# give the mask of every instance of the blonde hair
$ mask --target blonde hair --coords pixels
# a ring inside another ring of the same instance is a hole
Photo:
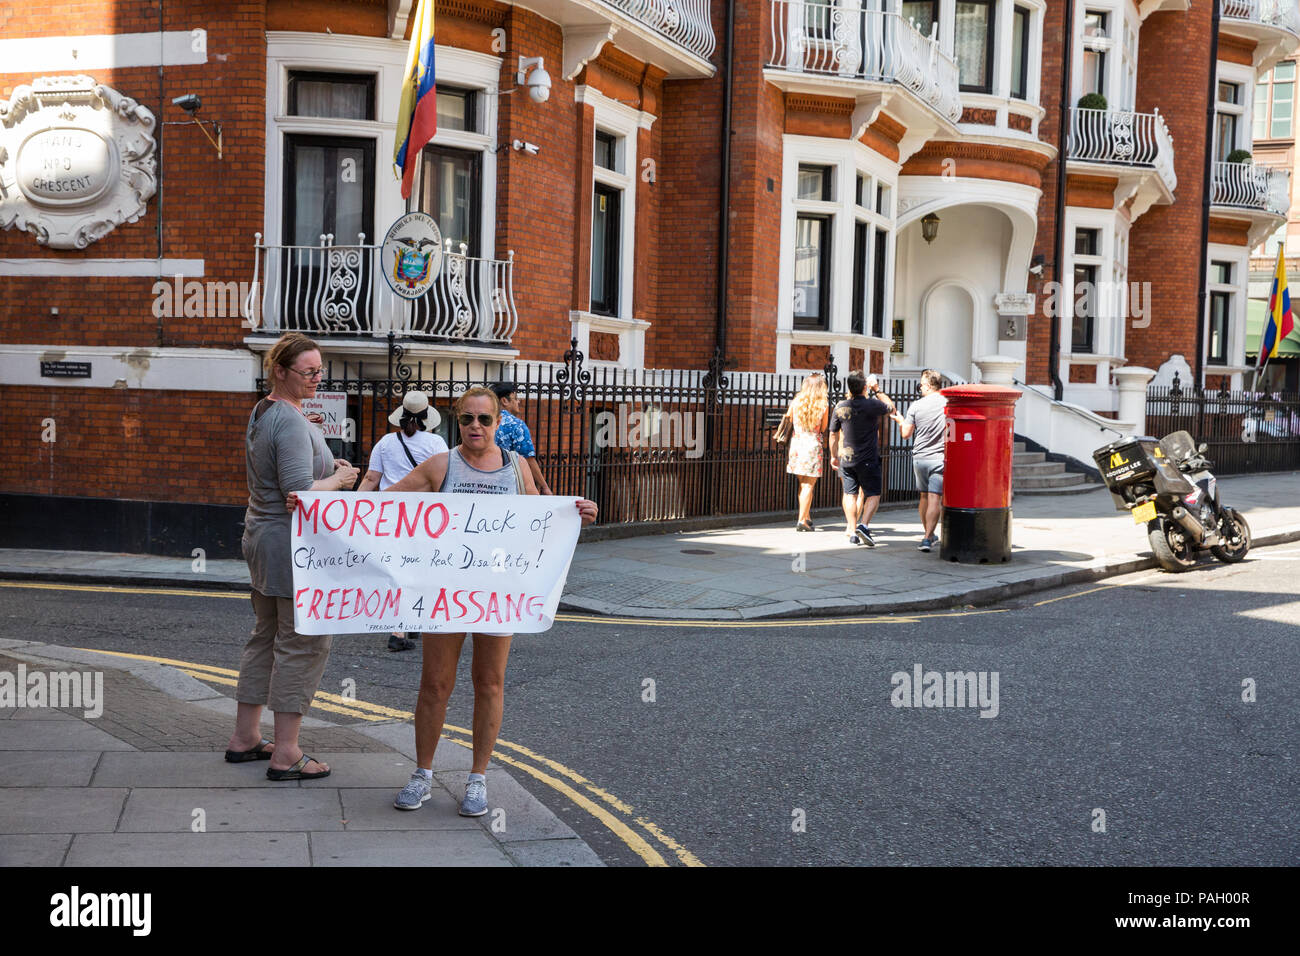
[[[466,401],[478,397],[485,397],[491,400],[494,411],[494,416],[499,417],[500,413],[500,402],[498,396],[490,387],[476,386],[470,388],[455,400],[452,407],[456,413],[460,414]]]
[[[791,403],[792,416],[796,425],[806,431],[815,431],[820,428],[823,416],[828,409],[826,379],[820,374],[815,373],[805,378],[800,391]]]
[[[319,350],[319,346],[311,338],[300,332],[287,332],[278,339],[264,357],[264,376],[274,385],[273,369],[278,365],[290,370],[298,356],[308,351]]]

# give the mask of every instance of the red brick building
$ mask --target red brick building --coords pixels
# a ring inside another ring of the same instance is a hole
[[[573,337],[592,366],[701,370],[720,346],[728,368],[759,372],[852,367],[905,376],[932,365],[960,378],[1009,376],[1041,387],[1024,401],[1018,430],[1047,447],[1082,457],[1048,399],[1054,374],[1066,399],[1105,415],[1122,411],[1114,369],[1196,367],[1237,380],[1242,370],[1248,248],[1283,221],[1271,173],[1228,160],[1232,148],[1249,149],[1252,81],[1296,46],[1295,0],[1225,1],[1212,62],[1213,9],[1176,0],[883,0],[528,0],[437,0],[439,133],[422,157],[409,207],[390,170],[412,0],[261,0],[221,4],[106,1],[0,10],[0,405],[12,447],[0,469],[0,503],[16,542],[89,540],[42,529],[45,515],[110,549],[231,552],[244,497],[242,436],[265,349],[282,328],[301,328],[320,340],[327,360],[382,374],[391,330],[414,362],[494,376],[510,362],[558,363]],[[436,290],[412,309],[392,295],[378,272],[376,245],[408,207],[433,214],[448,244]],[[1150,282],[1149,324],[1103,293],[1079,305],[1083,285],[1123,289]],[[1202,243],[1207,149],[1213,156],[1207,239]],[[1212,64],[1220,117],[1206,140]],[[191,93],[203,103],[193,115],[173,101]]]

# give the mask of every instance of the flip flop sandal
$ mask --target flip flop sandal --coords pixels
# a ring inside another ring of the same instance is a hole
[[[331,770],[327,770],[315,772],[303,772],[303,768],[314,758],[304,753],[300,759],[290,768],[283,770],[279,770],[267,767],[267,778],[273,781],[281,781],[301,779],[315,779],[329,776]]]
[[[242,751],[227,750],[224,757],[227,762],[236,763],[259,760],[269,760],[272,755],[271,751],[263,749],[272,744],[272,741],[262,738],[259,744],[250,750]]]

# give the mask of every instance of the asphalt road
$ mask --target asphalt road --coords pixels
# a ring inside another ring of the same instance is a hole
[[[1241,566],[1212,565],[1180,576],[1148,573],[1021,598],[1003,605],[868,623],[718,627],[562,622],[547,634],[516,637],[508,672],[503,737],[573,769],[626,803],[706,864],[963,864],[1296,865],[1300,860],[1296,812],[1300,660],[1300,545],[1259,549]],[[245,601],[219,597],[0,588],[0,637],[131,652],[234,668],[252,616]],[[420,652],[390,653],[380,636],[337,637],[322,689],[336,692],[352,677],[360,700],[413,710]],[[986,674],[984,706],[903,706],[901,677],[926,671]],[[565,819],[609,864],[640,864],[639,858],[594,818],[542,784],[516,772],[516,778]],[[467,649],[448,722],[469,726],[471,701]],[[1243,701],[1243,682],[1253,683],[1256,701]]]

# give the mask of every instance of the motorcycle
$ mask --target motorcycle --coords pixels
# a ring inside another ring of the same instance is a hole
[[[1196,445],[1187,431],[1177,431],[1159,440],[1147,437],[1127,438],[1096,450],[1093,457],[1119,511],[1131,511],[1135,523],[1145,525],[1152,550],[1161,567],[1174,573],[1196,566],[1199,552],[1206,550],[1224,564],[1242,561],[1251,547],[1251,534],[1245,518],[1232,508],[1220,504],[1217,481],[1209,469],[1213,465],[1205,456],[1207,444]]]

